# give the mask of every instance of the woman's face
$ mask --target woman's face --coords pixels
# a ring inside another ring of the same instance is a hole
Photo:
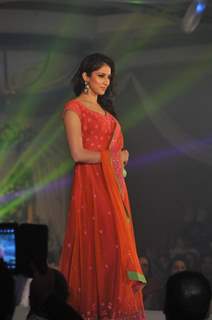
[[[147,258],[146,257],[142,257],[138,260],[140,260],[140,262],[143,272],[146,277],[148,277],[150,269],[149,271],[149,262]]]
[[[98,95],[103,95],[106,93],[105,92],[110,84],[111,76],[111,69],[108,65],[104,64],[103,66],[96,70],[92,72],[90,76],[86,76],[88,75],[85,73],[83,73],[83,77],[84,81],[87,81],[89,86],[89,91],[91,94]]]
[[[178,272],[185,271],[187,269],[185,264],[184,261],[180,260],[176,260],[173,265],[171,270],[171,274],[174,274]]]

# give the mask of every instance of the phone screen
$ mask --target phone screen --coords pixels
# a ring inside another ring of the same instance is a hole
[[[15,270],[16,268],[16,229],[13,227],[8,226],[2,227],[2,225],[0,225],[0,258],[2,258],[6,264],[9,270]]]

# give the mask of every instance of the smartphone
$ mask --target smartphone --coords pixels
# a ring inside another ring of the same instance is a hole
[[[17,253],[16,246],[16,238],[17,224],[13,223],[1,223],[0,226],[0,256],[4,261],[8,269],[14,272],[16,271],[16,260],[17,262],[16,255],[16,251]]]

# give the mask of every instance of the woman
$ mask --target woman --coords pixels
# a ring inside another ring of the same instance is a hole
[[[145,309],[150,310],[160,310],[161,303],[161,299],[162,285],[157,276],[154,275],[152,271],[152,265],[149,257],[145,255],[143,255],[139,260],[146,279],[148,284],[144,287],[143,292],[143,300],[145,308]]]
[[[171,260],[169,268],[170,272],[171,275],[176,273],[184,271],[188,269],[187,267],[187,263],[186,258],[182,255],[178,255],[176,256]]]
[[[70,304],[86,319],[143,319],[144,315],[141,288],[145,281],[137,256],[129,203],[127,192],[123,176],[123,165],[127,163],[129,156],[127,150],[123,150],[123,139],[120,126],[115,116],[111,98],[113,92],[114,70],[114,65],[111,59],[101,54],[93,54],[86,57],[81,64],[73,79],[73,86],[76,97],[65,105],[64,120],[68,143],[75,166],[67,228],[60,263],[60,269],[64,274],[70,286]]]

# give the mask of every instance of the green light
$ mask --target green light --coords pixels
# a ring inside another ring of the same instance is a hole
[[[27,200],[34,194],[41,190],[52,182],[57,180],[60,177],[64,175],[68,172],[70,171],[73,166],[73,162],[70,159],[65,162],[62,163],[54,170],[48,175],[43,178],[39,181],[38,182],[35,187],[27,190],[21,195],[17,198],[4,205],[3,208],[0,208],[0,218],[2,218],[9,213],[25,202]]]

